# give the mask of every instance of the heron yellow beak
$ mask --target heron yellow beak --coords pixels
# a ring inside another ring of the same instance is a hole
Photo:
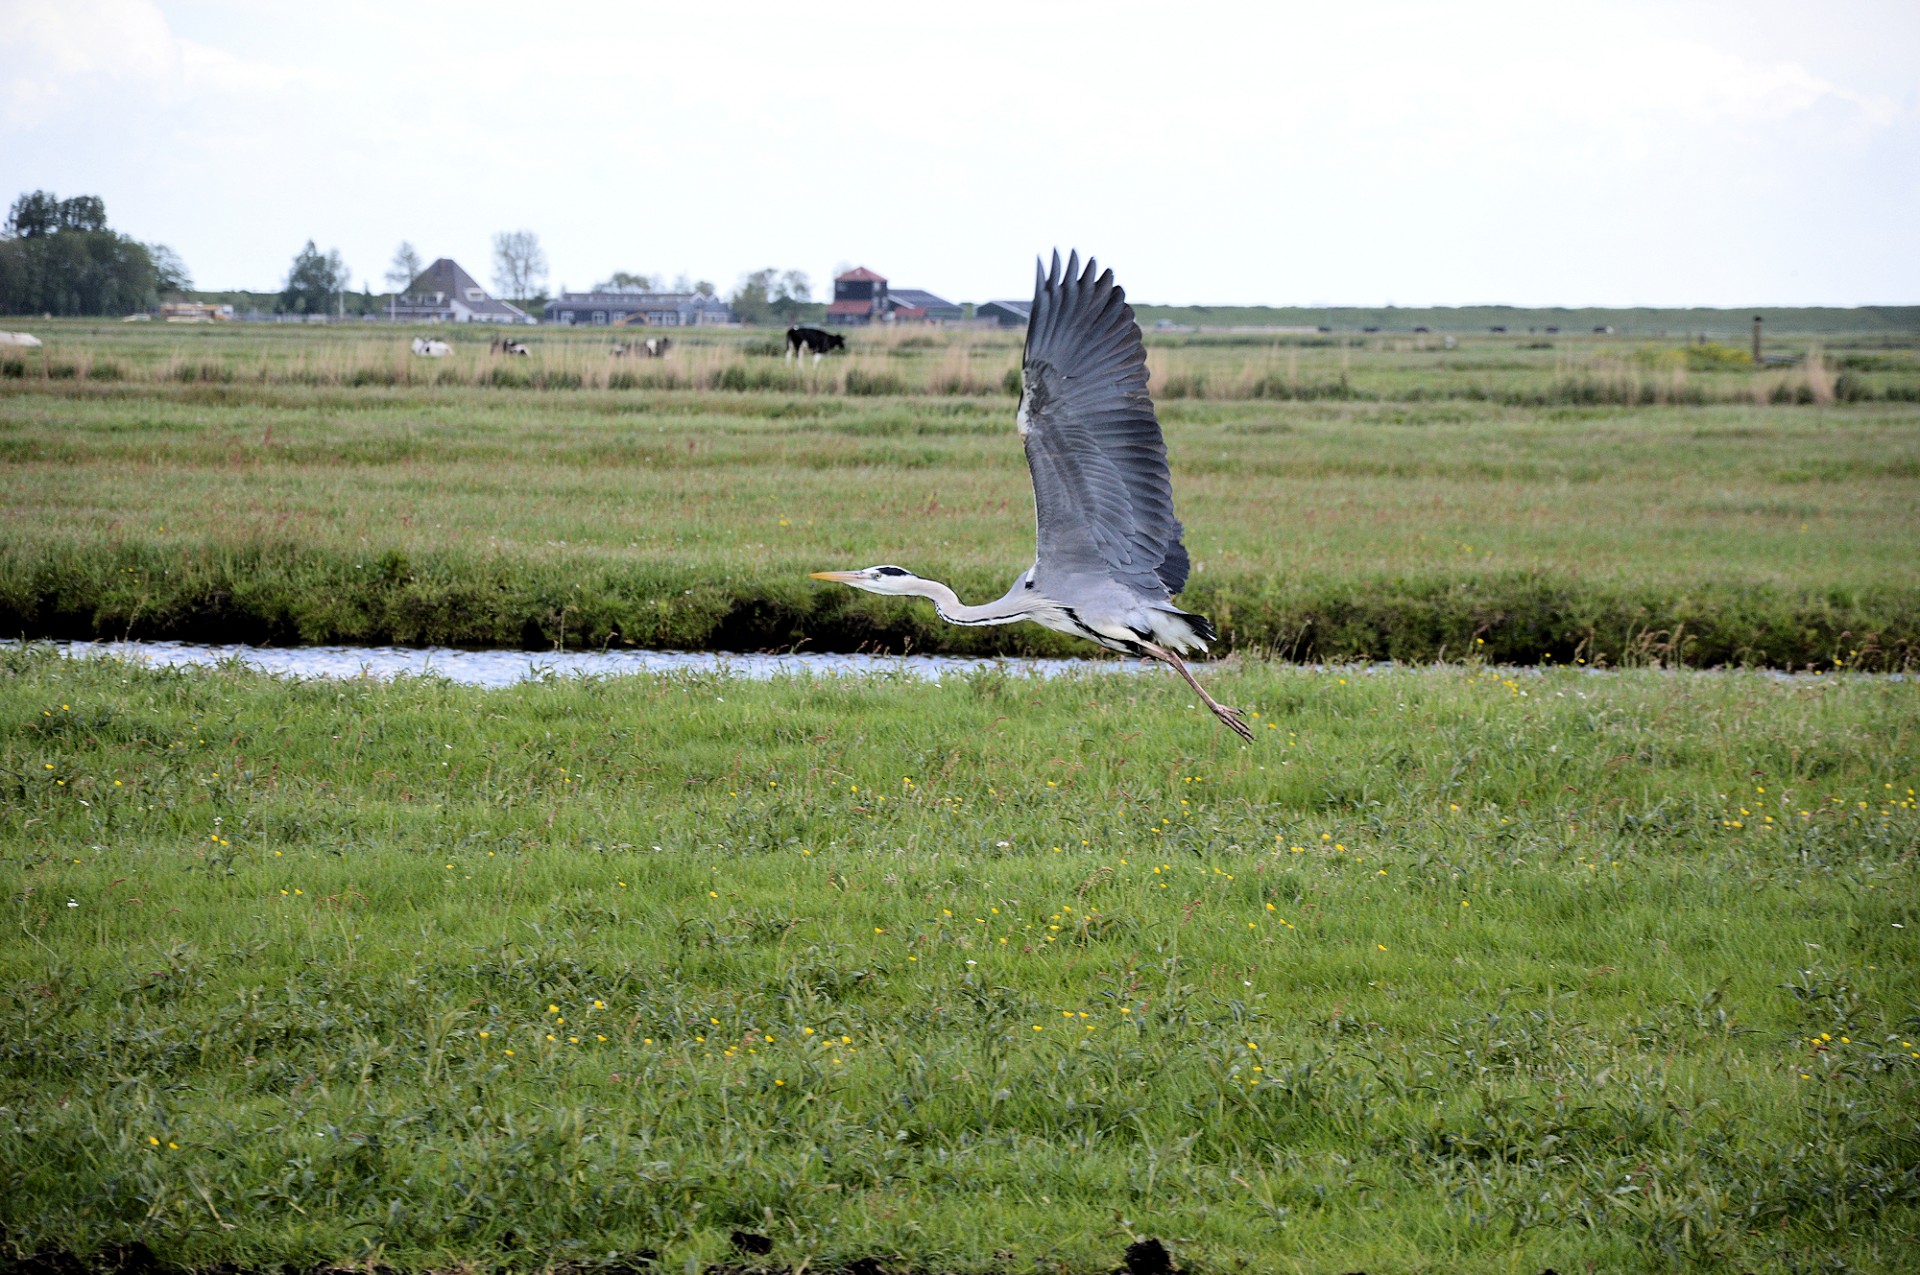
[[[836,572],[818,572],[810,573],[810,578],[843,583],[849,583],[858,576],[859,572],[840,571]]]

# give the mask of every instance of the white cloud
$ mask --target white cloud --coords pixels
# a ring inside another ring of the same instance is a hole
[[[1139,295],[1175,300],[1599,300],[1815,297],[1887,300],[1920,289],[1902,214],[1920,190],[1920,61],[1910,56],[1920,23],[1905,7],[1838,6],[1811,20],[1774,0],[1649,6],[1204,4],[975,1],[962,8],[835,0],[825,12],[788,2],[693,5],[447,3],[263,5],[227,0],[0,0],[0,115],[20,184],[104,192],[117,225],[176,244],[204,281],[271,283],[306,236],[340,246],[359,275],[377,277],[400,237],[484,272],[491,232],[525,224],[542,234],[559,281],[578,284],[617,268],[690,273],[727,283],[757,265],[800,265],[822,281],[836,260],[863,260],[906,283],[978,298],[1024,287],[1026,254],[1057,241],[1100,249]],[[1811,276],[1796,281],[1777,246],[1840,237],[1858,254],[1800,251]],[[1724,259],[1674,248],[1713,233]]]
[[[90,111],[105,98],[153,107],[172,107],[215,97],[272,94],[315,83],[320,77],[309,71],[243,59],[221,49],[174,35],[162,10],[151,0],[14,0],[3,15],[9,33],[0,56],[0,117],[10,129],[41,126],[61,113]]]

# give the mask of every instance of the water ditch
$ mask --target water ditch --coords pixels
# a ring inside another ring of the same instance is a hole
[[[926,681],[996,670],[1019,676],[1053,677],[1089,673],[1133,674],[1150,669],[1144,662],[1107,658],[982,657],[788,652],[780,654],[662,650],[554,651],[339,645],[276,647],[153,640],[101,641],[32,642],[53,648],[70,658],[108,659],[150,667],[216,667],[232,663],[284,677],[342,679],[435,676],[463,685],[493,688],[552,678],[703,674],[758,680],[787,676],[894,676]],[[1762,668],[1748,670],[1667,668],[1669,674],[1712,676],[1748,672],[1782,682],[1807,683],[1862,677],[1901,682],[1911,680],[1906,673],[1799,672]],[[1334,665],[1315,663],[1300,667],[1365,674],[1425,666],[1378,661]],[[1539,677],[1549,670],[1541,666],[1488,665],[1511,677]],[[1581,672],[1600,677],[1613,670],[1585,667]],[[21,647],[20,640],[0,640],[0,649]]]
[[[1081,672],[1129,672],[1139,667],[1131,661],[1087,659],[809,653],[776,654],[647,650],[569,651],[480,650],[338,645],[282,648],[161,641],[61,641],[46,644],[72,658],[108,659],[151,667],[214,667],[231,663],[287,677],[344,679],[437,676],[459,684],[495,688],[548,678],[599,677],[644,674],[707,673],[757,680],[796,675],[833,676],[905,676],[929,682],[999,668],[1018,675],[1049,677]]]

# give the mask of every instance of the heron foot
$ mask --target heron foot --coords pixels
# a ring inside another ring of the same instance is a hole
[[[1242,711],[1219,703],[1199,683],[1183,660],[1172,650],[1149,643],[1142,643],[1142,647],[1152,658],[1162,661],[1175,669],[1220,721],[1248,743],[1253,742],[1253,735]]]
[[[1209,699],[1209,706],[1220,721],[1247,742],[1253,742],[1254,736],[1242,710],[1223,705]]]

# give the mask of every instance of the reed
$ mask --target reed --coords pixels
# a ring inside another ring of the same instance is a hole
[[[0,380],[88,380],[95,360],[111,370],[101,378],[138,384],[193,383],[334,386],[467,386],[496,389],[713,389],[736,393],[778,390],[840,396],[983,396],[1004,394],[1019,362],[1019,336],[994,331],[883,329],[853,332],[849,351],[814,364],[785,362],[779,344],[752,333],[697,329],[668,335],[676,342],[664,360],[615,358],[610,349],[639,333],[628,329],[546,329],[516,334],[532,346],[529,358],[490,355],[484,333],[450,332],[455,352],[444,360],[417,359],[407,351],[407,332],[326,328],[141,331],[72,325],[49,332],[56,344],[32,358],[15,354],[0,362]],[[1735,402],[1827,404],[1844,393],[1845,401],[1920,400],[1920,359],[1911,351],[1870,356],[1871,368],[1849,366],[1810,346],[1792,367],[1754,369],[1741,351],[1713,345],[1647,343],[1623,354],[1609,340],[1557,337],[1548,343],[1500,337],[1467,338],[1448,349],[1435,338],[1288,337],[1238,333],[1149,335],[1149,365],[1156,398],[1218,401],[1443,398],[1538,404]]]

